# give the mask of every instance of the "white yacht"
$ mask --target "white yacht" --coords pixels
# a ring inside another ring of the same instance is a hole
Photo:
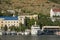
[[[32,25],[31,30],[31,35],[37,35],[38,31],[40,30],[40,26],[38,25],[36,25],[36,21],[34,25]]]

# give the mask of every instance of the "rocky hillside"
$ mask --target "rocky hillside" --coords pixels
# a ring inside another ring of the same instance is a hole
[[[37,13],[49,14],[51,8],[56,8],[56,7],[60,8],[60,3],[59,5],[60,1],[59,2],[59,3],[49,0],[0,0],[0,10],[4,10],[11,9],[15,10],[16,9],[21,9],[21,15],[22,13],[25,14],[39,14]]]

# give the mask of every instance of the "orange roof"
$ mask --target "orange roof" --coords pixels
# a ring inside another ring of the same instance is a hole
[[[60,9],[53,9],[54,12],[60,12]]]

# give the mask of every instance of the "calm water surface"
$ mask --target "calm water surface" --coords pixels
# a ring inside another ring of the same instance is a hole
[[[20,36],[22,35],[16,36],[17,35],[11,36],[8,35],[4,36],[0,36],[0,40],[60,40],[60,36],[52,35],[47,35],[35,36],[29,36],[31,35],[25,36]]]

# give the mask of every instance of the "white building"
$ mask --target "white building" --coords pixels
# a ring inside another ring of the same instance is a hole
[[[21,15],[19,16],[24,18],[27,17],[31,19],[33,18],[34,19],[38,19],[38,15]]]
[[[14,25],[15,26],[19,26],[19,22],[20,23],[18,19],[18,16],[12,17],[14,16],[1,16],[0,19],[0,27],[4,27],[5,25],[9,27]]]
[[[37,34],[40,29],[39,25],[38,24],[37,26],[35,21],[35,25],[32,25],[31,30],[31,35],[37,35]]]
[[[60,9],[58,8],[56,9],[51,9],[50,12],[50,17],[52,21],[55,21],[56,19],[60,19],[59,15],[60,17]]]
[[[25,17],[27,17],[31,19],[38,19],[38,15],[21,15],[17,18],[19,18],[20,23],[24,24]]]
[[[20,23],[24,24],[25,17],[27,17],[31,19],[34,18],[38,17],[39,16],[31,15],[22,15],[18,16],[12,15],[14,16],[0,16],[0,30],[2,26],[3,28],[5,25],[9,27],[15,25],[13,26],[17,26],[17,28],[20,24]]]

